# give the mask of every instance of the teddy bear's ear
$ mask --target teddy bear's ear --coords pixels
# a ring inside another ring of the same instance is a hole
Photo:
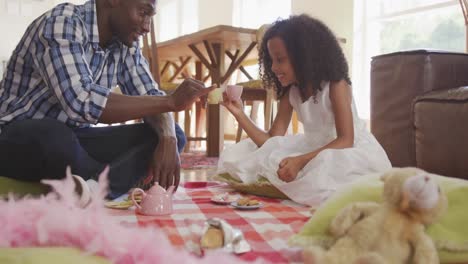
[[[403,193],[402,191],[402,196],[399,207],[402,212],[406,211],[409,207],[410,203],[410,199],[408,193],[404,191]]]
[[[380,180],[384,182],[390,177],[389,175],[391,174],[387,172],[388,173],[385,173],[380,176]]]
[[[407,178],[407,177],[415,175],[421,172],[422,170],[417,168],[411,167],[407,167],[403,168],[393,168],[384,173],[380,176],[380,180],[384,182],[385,182],[394,176],[402,178]]]

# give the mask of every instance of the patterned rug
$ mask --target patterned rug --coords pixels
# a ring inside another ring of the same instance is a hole
[[[218,158],[216,157],[206,157],[206,152],[189,152],[185,153],[181,153],[181,168],[184,169],[203,169],[216,168],[218,160]]]

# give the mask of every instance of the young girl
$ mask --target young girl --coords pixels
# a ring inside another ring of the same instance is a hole
[[[234,116],[249,138],[225,150],[220,157],[218,173],[228,173],[246,183],[255,182],[261,176],[265,177],[275,186],[294,201],[309,205],[317,205],[332,192],[341,186],[352,181],[361,175],[369,173],[383,171],[392,167],[385,152],[376,140],[366,129],[364,122],[358,118],[352,97],[347,62],[336,38],[329,28],[318,20],[303,14],[275,22],[265,33],[259,52],[261,78],[267,87],[274,86],[279,99],[278,113],[270,130],[262,131],[244,114],[241,100],[233,101],[224,96],[223,104]],[[305,134],[285,136],[292,115],[294,109],[304,127]]]

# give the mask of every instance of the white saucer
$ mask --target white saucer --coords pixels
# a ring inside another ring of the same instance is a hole
[[[264,204],[260,203],[256,205],[246,206],[248,205],[238,205],[237,202],[232,202],[230,205],[237,209],[246,210],[251,210],[258,209],[264,206],[262,205]]]
[[[212,197],[211,199],[211,203],[212,202],[216,204],[225,205],[231,204],[234,201],[230,200],[225,200],[217,199],[214,197]]]
[[[223,193],[225,194],[218,194],[211,197],[211,202],[218,204],[225,205],[231,204],[232,202],[236,201],[236,200],[238,197],[234,195],[230,195],[227,193]]]

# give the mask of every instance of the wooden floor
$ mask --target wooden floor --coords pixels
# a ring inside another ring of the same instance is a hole
[[[185,170],[181,170],[181,182],[198,181],[210,181],[215,174],[216,173],[216,169],[212,168],[214,169],[205,169]]]

